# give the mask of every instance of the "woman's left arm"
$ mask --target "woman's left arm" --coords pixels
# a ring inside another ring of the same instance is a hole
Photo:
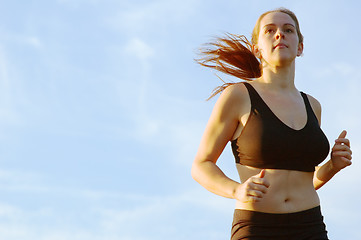
[[[316,190],[320,188],[325,184],[338,172],[342,169],[350,165],[351,165],[352,153],[350,146],[350,141],[346,137],[347,132],[344,130],[335,141],[334,145],[331,152],[331,159],[321,166],[316,168],[313,179],[313,185]],[[318,100],[313,97],[308,95],[309,100],[311,104],[313,110],[317,118],[320,126],[321,124],[321,111],[322,113],[321,105]]]
[[[314,174],[313,183],[314,187],[316,190],[322,187],[326,183],[338,172],[344,168],[352,164],[352,152],[350,148],[350,141],[346,137],[347,132],[344,130],[335,141],[334,145],[331,152],[331,159],[322,166],[320,167],[316,167],[316,170]]]

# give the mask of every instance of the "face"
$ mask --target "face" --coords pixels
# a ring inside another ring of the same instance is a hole
[[[299,39],[297,33],[294,21],[288,14],[280,12],[271,12],[263,17],[260,23],[259,30],[258,42],[254,47],[254,53],[259,57],[260,57],[263,63],[269,63],[267,64],[278,66],[293,62],[296,57],[301,55],[303,50],[303,44],[299,43]]]

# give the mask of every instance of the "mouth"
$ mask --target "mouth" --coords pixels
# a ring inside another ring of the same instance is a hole
[[[275,47],[274,45],[274,49],[279,48],[279,49],[288,48],[288,46],[287,45],[282,43],[278,43]]]

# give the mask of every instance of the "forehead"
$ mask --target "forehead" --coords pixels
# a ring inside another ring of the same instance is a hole
[[[291,25],[295,26],[295,22],[294,21],[288,14],[281,12],[271,12],[266,15],[261,19],[260,26],[261,28],[265,26],[270,24],[279,25],[291,24]]]

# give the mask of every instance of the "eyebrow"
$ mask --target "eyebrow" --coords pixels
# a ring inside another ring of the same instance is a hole
[[[276,24],[270,23],[272,24],[268,24],[263,27],[263,28],[271,26],[276,26]],[[297,28],[292,24],[288,23],[284,24],[283,25],[283,26],[288,25],[294,27],[292,28]]]

